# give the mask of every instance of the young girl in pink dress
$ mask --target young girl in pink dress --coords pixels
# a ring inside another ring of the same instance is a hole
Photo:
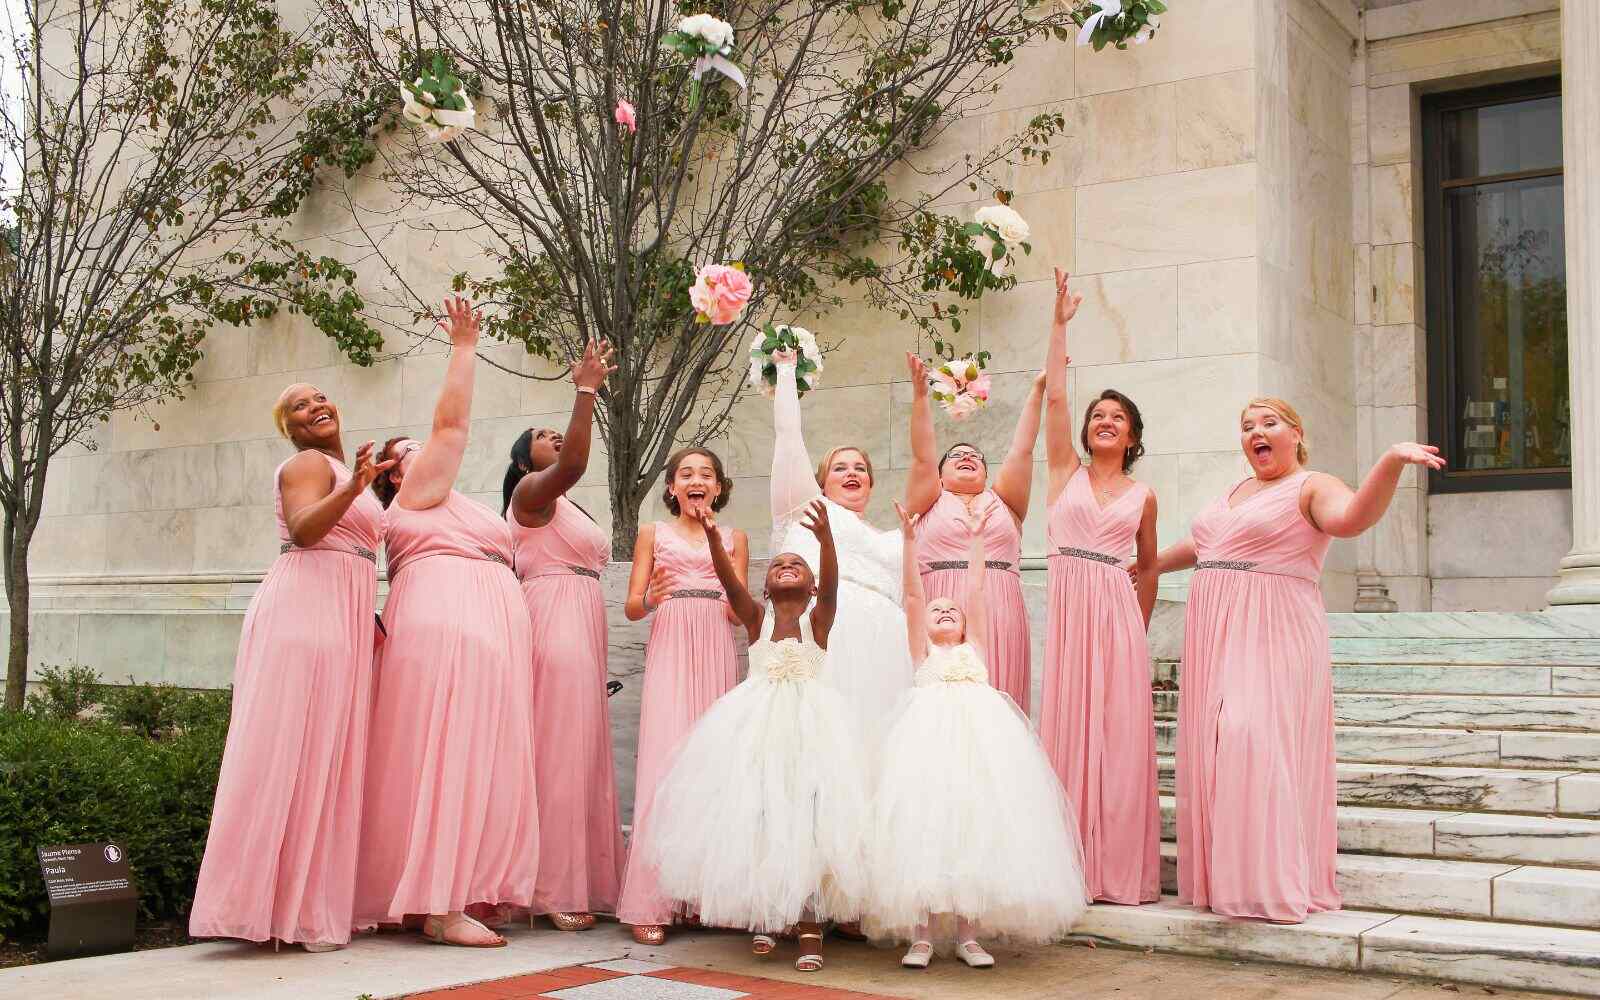
[[[391,586],[383,616],[388,635],[378,660],[356,897],[358,926],[400,923],[406,915],[424,914],[423,934],[437,943],[476,947],[503,947],[505,940],[463,912],[469,904],[531,904],[539,855],[536,779],[531,713],[531,634],[527,611],[512,565],[512,538],[506,520],[452,489],[467,442],[478,324],[470,303],[458,298],[447,303],[452,351],[427,443],[400,437],[385,445],[384,457],[400,460],[373,488],[388,505],[387,558]]]
[[[1411,443],[1393,445],[1355,492],[1330,475],[1308,471],[1302,420],[1288,403],[1271,397],[1252,400],[1240,417],[1240,443],[1254,474],[1196,516],[1190,537],[1161,552],[1157,572],[1195,568],[1187,606],[1177,746],[1178,867],[1180,900],[1227,915],[1293,923],[1342,904],[1335,880],[1337,843],[1333,704],[1327,622],[1318,579],[1331,538],[1357,536],[1382,518],[1406,464],[1443,467],[1436,447]]]
[[[657,946],[665,940],[665,928],[675,917],[675,904],[661,889],[655,869],[641,858],[636,847],[648,838],[650,808],[660,782],[680,742],[710,705],[737,683],[738,662],[730,607],[714,566],[699,512],[723,510],[731,496],[732,482],[725,475],[720,458],[706,448],[686,448],[668,460],[664,501],[675,519],[641,526],[636,542],[625,612],[630,621],[654,614],[645,656],[631,845],[616,916],[632,926],[636,942]],[[743,531],[733,529],[720,542],[728,551],[742,587],[748,570],[748,541]]]
[[[1143,452],[1141,415],[1131,400],[1110,388],[1090,403],[1078,441],[1090,462],[1081,462],[1072,438],[1067,390],[1066,328],[1082,299],[1068,290],[1066,275],[1056,269],[1057,297],[1046,363],[1049,548],[1048,625],[1039,735],[1075,810],[1084,849],[1085,877],[1091,898],[1125,904],[1153,902],[1160,896],[1159,813],[1147,625],[1156,597],[1156,501],[1153,491],[1127,474]],[[1136,547],[1142,572],[1136,595],[1119,564]]]
[[[250,603],[239,642],[231,719],[208,839],[189,922],[192,936],[297,942],[310,952],[342,948],[350,938],[373,655],[377,549],[384,525],[384,509],[365,489],[393,463],[372,463],[372,441],[358,449],[354,473],[345,467],[338,410],[317,387],[297,383],[284,390],[273,411],[278,429],[299,451],[275,472],[276,511],[282,550]]]
[[[1030,706],[1030,634],[1020,575],[1021,526],[1027,514],[1032,482],[1032,456],[1038,433],[1044,387],[1042,375],[1036,379],[1022,409],[1008,452],[991,489],[985,456],[974,444],[958,443],[938,457],[925,364],[916,355],[907,353],[913,397],[910,431],[912,460],[908,474],[906,508],[919,518],[915,544],[923,574],[923,584],[930,599],[960,598],[966,575],[965,553],[970,543],[966,526],[970,515],[986,526],[985,548],[988,553],[987,638],[981,652],[995,687],[1007,693],[1026,715]]]
[[[589,516],[565,496],[587,469],[595,395],[609,372],[610,346],[591,344],[572,369],[577,394],[566,434],[550,430],[525,431],[507,474],[506,517],[515,542],[515,564],[532,627],[532,705],[539,815],[540,855],[532,909],[563,931],[586,930],[594,925],[594,911],[613,912],[618,898],[622,848],[606,688],[607,641],[605,604],[600,579],[610,557],[610,539]]]
[[[874,936],[911,942],[901,964],[914,970],[928,967],[936,933],[953,931],[956,955],[969,967],[991,967],[995,960],[976,940],[980,932],[1020,943],[1046,943],[1066,935],[1087,906],[1080,845],[1071,807],[1027,720],[1008,696],[990,686],[980,652],[988,619],[983,606],[988,594],[984,526],[976,513],[971,518],[963,599],[927,598],[910,540],[914,518],[897,504],[907,540],[903,572],[905,625],[916,673],[913,686],[888,722],[867,850],[871,886],[864,922]]]

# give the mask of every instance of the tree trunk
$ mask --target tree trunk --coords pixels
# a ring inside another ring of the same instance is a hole
[[[628,561],[632,559],[639,526],[639,510],[644,499],[644,491],[618,488],[614,480],[610,490],[612,522],[612,559],[616,561]],[[613,469],[613,478],[617,472]]]
[[[5,519],[6,547],[5,581],[10,620],[8,661],[5,697],[5,708],[15,712],[23,707],[27,679],[30,636],[30,586],[28,574],[28,557],[33,530],[8,514]]]

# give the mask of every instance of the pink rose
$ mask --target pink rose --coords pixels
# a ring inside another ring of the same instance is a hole
[[[979,401],[971,395],[963,394],[957,396],[947,407],[948,414],[954,419],[964,419],[979,409],[980,405]]]
[[[617,124],[625,128],[632,134],[637,132],[636,110],[630,102],[619,99],[615,108],[614,117]]]
[[[961,391],[961,387],[955,376],[940,368],[929,369],[928,377],[931,390],[936,393],[949,396],[955,396]]]
[[[990,375],[983,374],[967,383],[967,392],[980,401],[987,402],[990,394]]]
[[[752,293],[751,279],[741,270],[726,265],[710,264],[698,270],[696,281],[689,291],[691,302],[699,314],[713,325],[724,325],[737,321]]]

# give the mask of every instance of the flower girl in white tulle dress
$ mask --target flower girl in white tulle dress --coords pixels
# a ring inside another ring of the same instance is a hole
[[[868,883],[863,843],[870,821],[864,766],[849,707],[835,690],[818,679],[836,610],[838,567],[826,506],[817,500],[802,523],[819,541],[819,574],[795,553],[779,553],[771,559],[764,584],[772,611],[753,600],[738,579],[709,512],[702,515],[716,570],[733,608],[751,636],[748,678],[715,702],[686,737],[656,795],[645,857],[657,867],[664,893],[687,904],[706,926],[746,928],[756,933],[751,947],[759,955],[774,949],[773,935],[797,929],[801,954],[795,968],[808,972],[822,968],[820,922],[857,920]]]
[[[985,552],[983,523],[969,514],[970,551],[964,608],[951,599],[925,600],[912,538],[914,519],[897,503],[905,534],[904,607],[912,659],[917,666],[914,684],[887,726],[868,854],[872,885],[865,917],[872,936],[912,942],[901,964],[924,969],[932,958],[936,923],[940,938],[953,931],[957,957],[972,967],[992,967],[995,959],[975,940],[980,932],[1016,943],[1044,943],[1064,937],[1089,904],[1082,872],[1082,850],[1073,815],[1057,777],[1024,715],[1005,694],[989,686],[987,670],[977,650],[983,646]]]

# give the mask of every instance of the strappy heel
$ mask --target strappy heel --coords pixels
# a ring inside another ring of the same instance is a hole
[[[794,966],[797,971],[804,972],[817,972],[823,968],[824,962],[821,952],[822,938],[821,933],[803,933],[798,935],[798,941],[803,952],[796,960]],[[816,951],[806,952],[804,942],[808,939],[816,940]]]
[[[752,935],[751,946],[752,954],[759,956],[769,955],[776,948],[776,939],[769,934],[760,933]]]

